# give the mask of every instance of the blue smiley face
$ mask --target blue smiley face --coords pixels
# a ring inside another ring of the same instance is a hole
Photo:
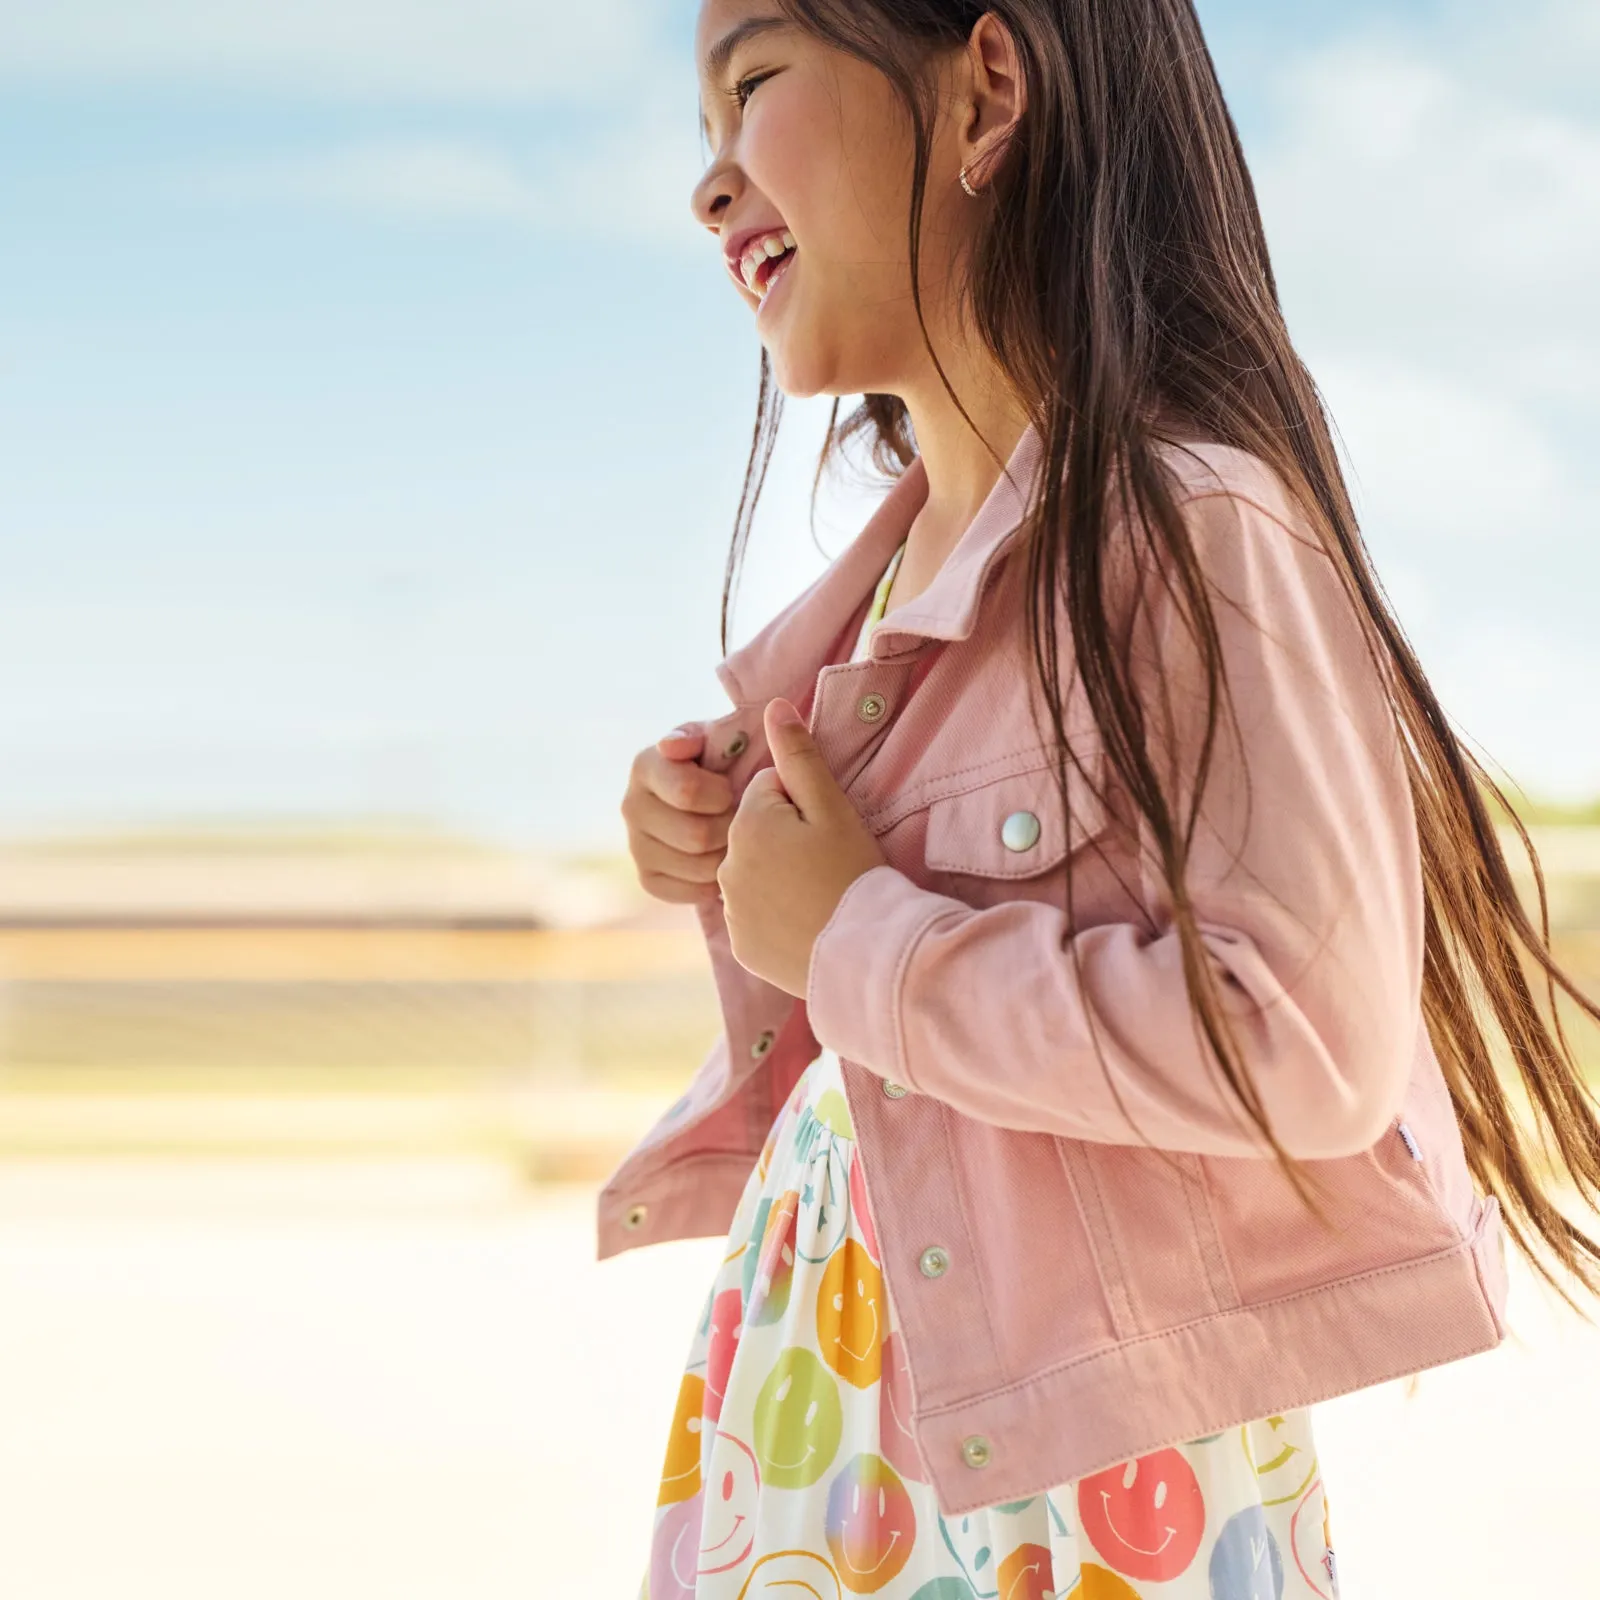
[[[1282,1600],[1285,1578],[1282,1556],[1261,1507],[1257,1504],[1240,1511],[1225,1524],[1216,1542],[1209,1565],[1210,1600]]]

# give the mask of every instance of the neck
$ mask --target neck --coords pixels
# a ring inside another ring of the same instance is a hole
[[[1027,425],[1027,413],[1014,393],[994,371],[962,374],[949,367],[953,386],[961,396],[972,424],[961,415],[935,373],[928,390],[903,394],[926,475],[928,493],[909,530],[903,566],[925,575],[924,582],[942,565],[993,489]]]

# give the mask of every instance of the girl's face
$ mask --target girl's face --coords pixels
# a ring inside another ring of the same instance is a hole
[[[907,238],[913,146],[911,125],[891,84],[877,70],[797,29],[763,0],[703,0],[695,33],[702,106],[712,159],[690,200],[695,217],[716,235],[725,253],[719,267],[752,310],[779,387],[790,396],[900,393],[931,368],[912,306]],[[950,288],[958,252],[971,225],[956,203],[979,209],[959,188],[952,117],[940,113],[923,215],[921,273],[924,317],[943,360],[954,306]],[[761,253],[766,239],[787,250],[779,257]]]

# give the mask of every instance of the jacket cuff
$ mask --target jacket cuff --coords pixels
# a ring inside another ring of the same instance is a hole
[[[851,882],[813,945],[809,962],[805,1001],[814,1039],[841,1057],[914,1090],[918,1087],[907,1071],[901,1022],[901,989],[916,946],[933,925],[944,917],[970,910],[965,903],[921,888],[896,868],[880,863]]]

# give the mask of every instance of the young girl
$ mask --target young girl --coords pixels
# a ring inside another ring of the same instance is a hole
[[[726,1026],[689,1090],[618,1168],[599,1199],[599,1254],[726,1229],[728,1246],[693,1337],[664,1461],[647,1580],[648,1600],[873,1594],[888,1600],[1280,1600],[1338,1593],[1329,1511],[1308,1407],[1320,1400],[1494,1347],[1506,1332],[1502,1225],[1553,1282],[1600,1287],[1600,1251],[1552,1202],[1557,1183],[1600,1199],[1600,1119],[1565,1044],[1527,987],[1525,959],[1589,1012],[1519,906],[1483,795],[1494,786],[1456,739],[1384,602],[1356,527],[1319,400],[1286,335],[1251,186],[1190,0],[704,0],[695,36],[709,165],[692,196],[763,344],[761,409],[734,547],[741,550],[783,393],[865,396],[828,445],[862,434],[894,484],[860,536],[807,591],[717,670],[735,708],[640,753],[622,809],[644,887],[699,910]]]

